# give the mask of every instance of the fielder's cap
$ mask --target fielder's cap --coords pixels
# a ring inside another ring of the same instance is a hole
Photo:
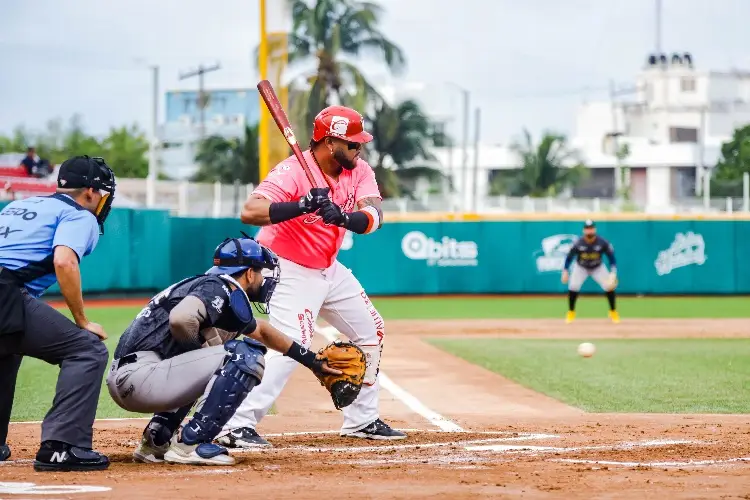
[[[594,221],[590,219],[587,219],[584,224],[584,228],[594,228],[596,227]]]

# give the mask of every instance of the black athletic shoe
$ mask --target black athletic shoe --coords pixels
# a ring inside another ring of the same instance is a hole
[[[216,442],[229,448],[243,448],[272,447],[272,445],[258,434],[256,430],[250,427],[243,427],[233,430],[227,434],[216,439]]]
[[[7,444],[4,444],[0,445],[0,462],[7,460],[11,455],[11,451],[8,445]]]
[[[364,428],[354,432],[340,435],[347,437],[353,437],[377,440],[399,440],[404,439],[408,436],[400,431],[393,429],[381,420],[377,419],[375,422]]]
[[[56,441],[44,441],[37,453],[34,463],[34,469],[39,472],[44,471],[51,471],[55,472],[68,471],[89,471],[104,470],[108,468],[110,464],[109,460],[105,455],[93,450],[76,447],[69,444]]]

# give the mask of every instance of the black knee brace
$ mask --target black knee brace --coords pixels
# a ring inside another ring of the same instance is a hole
[[[224,363],[215,373],[216,377],[211,390],[200,412],[196,412],[194,416],[182,430],[182,441],[187,444],[206,443],[211,442],[231,417],[250,391],[262,381],[265,365],[264,355],[267,351],[265,346],[249,338],[245,338],[241,341],[233,340],[225,344],[226,355]]]

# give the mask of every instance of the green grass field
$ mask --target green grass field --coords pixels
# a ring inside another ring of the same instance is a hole
[[[590,358],[580,358],[576,351],[578,340],[549,340],[475,339],[471,340],[431,339],[430,343],[459,357],[497,373],[522,385],[589,412],[724,413],[750,413],[750,339],[660,339],[596,340],[597,354]]]
[[[677,411],[746,412],[750,401],[750,362],[743,360],[739,353],[750,353],[750,340],[681,340],[673,341],[655,340],[597,341],[600,353],[583,363],[575,354],[576,341],[521,340],[482,341],[482,349],[472,349],[481,343],[439,340],[436,345],[542,392],[590,411]],[[509,318],[562,318],[567,308],[565,296],[555,298],[475,297],[453,298],[372,298],[384,319]],[[618,308],[624,318],[640,318],[750,317],[750,297],[652,298],[619,298]],[[25,357],[19,374],[12,417],[14,421],[41,420],[53,398],[58,369],[39,360]],[[110,337],[106,342],[111,356],[120,335],[141,307],[116,307],[112,308],[90,308],[88,317],[104,326]],[[579,299],[578,318],[604,318],[606,313],[606,299],[602,296],[584,296]],[[98,413],[98,418],[140,416],[123,410],[114,404],[103,386]],[[647,388],[650,395],[644,398],[640,391]],[[669,395],[669,404],[664,402],[664,395]]]

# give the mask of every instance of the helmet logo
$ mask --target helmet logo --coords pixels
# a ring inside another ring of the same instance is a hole
[[[349,119],[345,117],[337,116],[333,116],[331,122],[330,129],[330,133],[338,135],[345,136],[347,132],[349,124]]]

